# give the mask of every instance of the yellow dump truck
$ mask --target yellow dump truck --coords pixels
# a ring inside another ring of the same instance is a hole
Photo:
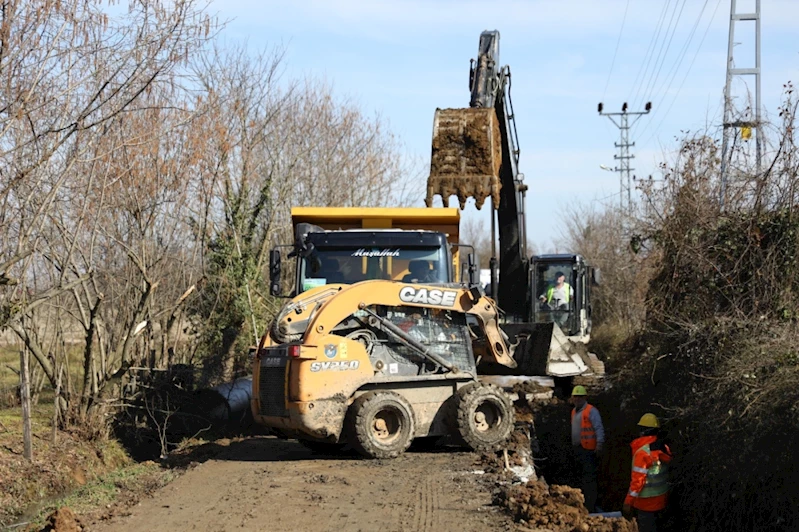
[[[270,282],[272,295],[298,295],[312,288],[328,284],[348,284],[371,279],[444,283],[465,281],[468,276],[476,277],[477,269],[471,258],[470,247],[458,243],[460,215],[458,209],[297,207],[291,210],[295,241],[292,245],[279,246],[270,252]],[[283,279],[285,258],[291,260],[292,279]]]

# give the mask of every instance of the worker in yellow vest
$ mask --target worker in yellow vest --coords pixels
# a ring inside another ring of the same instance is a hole
[[[555,283],[547,288],[545,292],[539,296],[543,308],[551,311],[551,319],[562,328],[567,324],[569,317],[569,312],[574,295],[574,290],[566,280],[566,275],[561,271],[555,272]]]
[[[574,407],[571,413],[571,441],[577,461],[581,469],[581,485],[586,507],[590,513],[594,513],[598,492],[597,478],[598,474],[598,454],[602,452],[605,440],[604,428],[598,409],[587,403],[587,393],[584,386],[578,385],[573,388],[571,399]]]

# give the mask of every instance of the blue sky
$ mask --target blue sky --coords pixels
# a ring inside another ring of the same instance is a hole
[[[619,174],[601,170],[600,165],[614,166],[618,130],[595,110],[600,100],[608,111],[620,110],[623,101],[629,102],[630,110],[643,109],[644,102],[651,99],[654,112],[642,118],[633,133],[636,175],[656,174],[658,162],[668,157],[682,131],[718,130],[721,118],[731,0],[504,0],[490,1],[412,0],[405,1],[297,0],[286,2],[243,0],[214,0],[210,9],[230,21],[223,38],[230,41],[244,40],[254,49],[275,45],[287,46],[286,77],[321,77],[332,84],[336,93],[357,102],[366,113],[379,113],[406,144],[409,152],[429,163],[433,114],[436,108],[468,107],[468,59],[475,57],[481,31],[500,30],[500,60],[511,67],[513,83],[512,95],[521,149],[520,168],[527,184],[528,234],[539,252],[565,250],[558,245],[564,210],[571,204],[618,205]],[[784,83],[799,78],[799,0],[767,0],[762,2],[762,99],[765,112],[775,116]],[[754,66],[754,23],[736,24],[735,63],[741,67]],[[488,221],[487,215],[468,204],[463,218]],[[733,95],[739,103],[747,97],[743,80],[737,82]],[[738,0],[738,13],[754,11],[755,0]],[[424,182],[419,181],[418,205],[423,206]]]

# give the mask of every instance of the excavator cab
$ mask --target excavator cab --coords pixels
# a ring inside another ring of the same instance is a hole
[[[599,270],[589,265],[581,255],[564,254],[532,256],[530,272],[531,276],[530,285],[534,291],[532,295],[533,309],[532,322],[537,323],[556,323],[566,336],[584,338],[590,336],[591,326],[591,305],[590,300],[591,288],[599,282]]]

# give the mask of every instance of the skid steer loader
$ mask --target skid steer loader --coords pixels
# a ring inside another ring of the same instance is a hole
[[[497,324],[497,306],[478,289],[449,284],[425,285],[373,279],[350,285],[327,285],[313,288],[294,298],[281,311],[255,353],[253,411],[256,421],[289,436],[311,443],[347,443],[368,458],[393,458],[405,451],[415,437],[451,435],[473,450],[493,450],[507,441],[514,427],[514,409],[510,398],[500,387],[479,381],[475,359],[483,359],[514,368],[513,348]]]

